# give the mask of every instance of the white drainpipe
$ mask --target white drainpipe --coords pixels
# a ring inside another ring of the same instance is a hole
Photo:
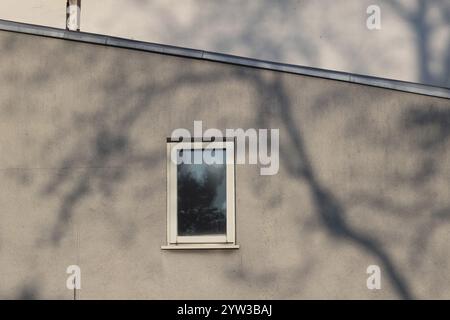
[[[67,30],[76,31],[80,31],[80,22],[81,4],[81,0],[67,0],[66,7],[66,28]]]

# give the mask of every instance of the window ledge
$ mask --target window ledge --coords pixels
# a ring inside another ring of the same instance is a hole
[[[239,245],[233,244],[173,244],[171,245],[165,245],[161,246],[162,251],[163,250],[171,250],[200,249],[239,249]]]

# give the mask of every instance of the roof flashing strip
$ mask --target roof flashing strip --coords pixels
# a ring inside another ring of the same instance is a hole
[[[77,32],[61,29],[9,21],[0,19],[0,30],[69,40],[82,42],[151,52],[205,60],[243,66],[289,73],[294,74],[317,77],[383,88],[412,93],[450,99],[450,89],[417,83],[395,80],[322,69],[254,59],[193,49],[153,43],[133,40],[97,34],[82,32]]]

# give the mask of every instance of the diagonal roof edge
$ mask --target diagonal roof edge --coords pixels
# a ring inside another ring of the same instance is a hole
[[[0,30],[42,36],[62,39],[94,44],[131,49],[143,51],[211,61],[256,68],[316,77],[353,83],[418,94],[442,98],[450,99],[450,88],[445,88],[410,82],[376,77],[330,70],[276,62],[255,59],[182,47],[152,43],[121,38],[91,33],[70,31],[51,27],[35,25],[4,20],[0,19]]]

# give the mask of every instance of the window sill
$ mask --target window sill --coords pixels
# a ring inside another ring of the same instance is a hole
[[[233,244],[173,244],[171,245],[165,245],[161,246],[162,251],[163,250],[184,250],[188,249],[192,250],[201,249],[201,250],[208,249],[239,249],[239,245]]]

